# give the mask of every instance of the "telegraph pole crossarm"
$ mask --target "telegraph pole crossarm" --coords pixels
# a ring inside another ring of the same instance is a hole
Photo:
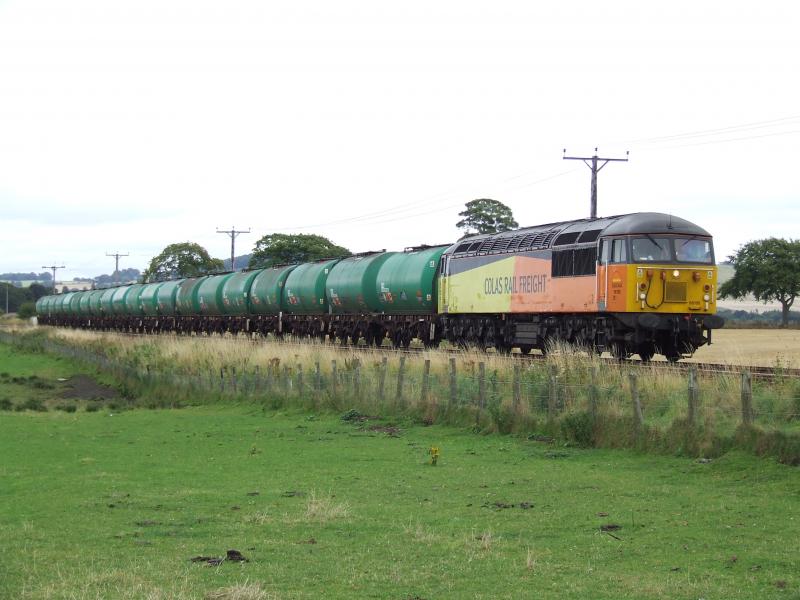
[[[115,267],[114,276],[115,282],[119,283],[119,257],[126,257],[130,255],[128,253],[124,254],[118,253],[108,253],[107,251],[106,256],[111,257],[115,257]]]
[[[42,266],[43,269],[49,269],[53,271],[53,293],[55,294],[57,293],[56,288],[56,273],[57,269],[62,269],[66,267],[63,265],[59,266],[53,265],[50,266]]]
[[[614,158],[600,157],[596,154],[599,149],[595,148],[595,154],[590,157],[566,156],[566,149],[563,150],[563,160],[580,160],[590,168],[592,172],[590,196],[590,218],[597,219],[597,173],[609,162],[628,162],[629,151],[626,151],[626,158]],[[599,160],[604,162],[598,166]]]
[[[239,234],[243,234],[250,233],[250,228],[247,230],[236,230],[234,225],[230,230],[220,230],[218,227],[216,231],[218,233],[223,233],[229,235],[231,239],[231,271],[235,271],[235,239]]]

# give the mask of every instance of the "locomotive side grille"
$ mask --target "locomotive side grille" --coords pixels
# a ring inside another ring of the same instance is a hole
[[[666,287],[665,292],[665,302],[678,303],[682,303],[687,301],[687,283],[683,282],[668,282],[664,283]]]

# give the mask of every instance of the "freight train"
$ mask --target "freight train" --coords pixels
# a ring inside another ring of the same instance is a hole
[[[712,238],[706,230],[679,217],[658,213],[638,213],[554,223],[465,238],[454,244],[408,248],[403,252],[373,252],[337,259],[42,297],[36,304],[40,324],[143,333],[286,335],[381,346],[387,338],[397,347],[407,347],[415,338],[430,348],[445,340],[457,346],[493,347],[500,351],[547,351],[553,341],[565,341],[624,359],[635,354],[648,361],[658,352],[673,362],[711,341],[711,330],[722,327],[725,321],[716,315],[717,277]]]

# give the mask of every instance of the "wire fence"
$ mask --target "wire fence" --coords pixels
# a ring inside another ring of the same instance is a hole
[[[753,381],[750,373],[705,376],[695,370],[672,372],[666,385],[663,377],[642,369],[609,368],[590,361],[580,367],[564,368],[555,363],[510,361],[506,368],[492,368],[489,362],[452,358],[434,363],[422,356],[386,355],[372,361],[354,355],[306,364],[273,358],[266,365],[208,368],[155,365],[139,362],[135,364],[92,347],[84,347],[49,338],[37,340],[44,351],[87,363],[138,390],[136,394],[181,402],[202,402],[203,398],[297,404],[311,409],[358,410],[365,414],[392,417],[411,413],[422,416],[427,422],[462,422],[473,419],[476,425],[507,431],[532,430],[561,422],[571,415],[586,415],[593,420],[614,419],[625,421],[629,435],[655,428],[666,429],[678,420],[690,426],[731,433],[741,425],[786,432],[800,431],[800,381],[786,380],[776,383]],[[2,333],[0,341],[20,345],[20,337]]]

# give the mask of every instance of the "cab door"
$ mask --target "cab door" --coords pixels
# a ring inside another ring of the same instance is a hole
[[[611,244],[609,239],[602,239],[599,241],[598,254],[598,263],[596,271],[596,294],[598,311],[602,312],[607,310],[608,269],[609,263],[610,248]]]

